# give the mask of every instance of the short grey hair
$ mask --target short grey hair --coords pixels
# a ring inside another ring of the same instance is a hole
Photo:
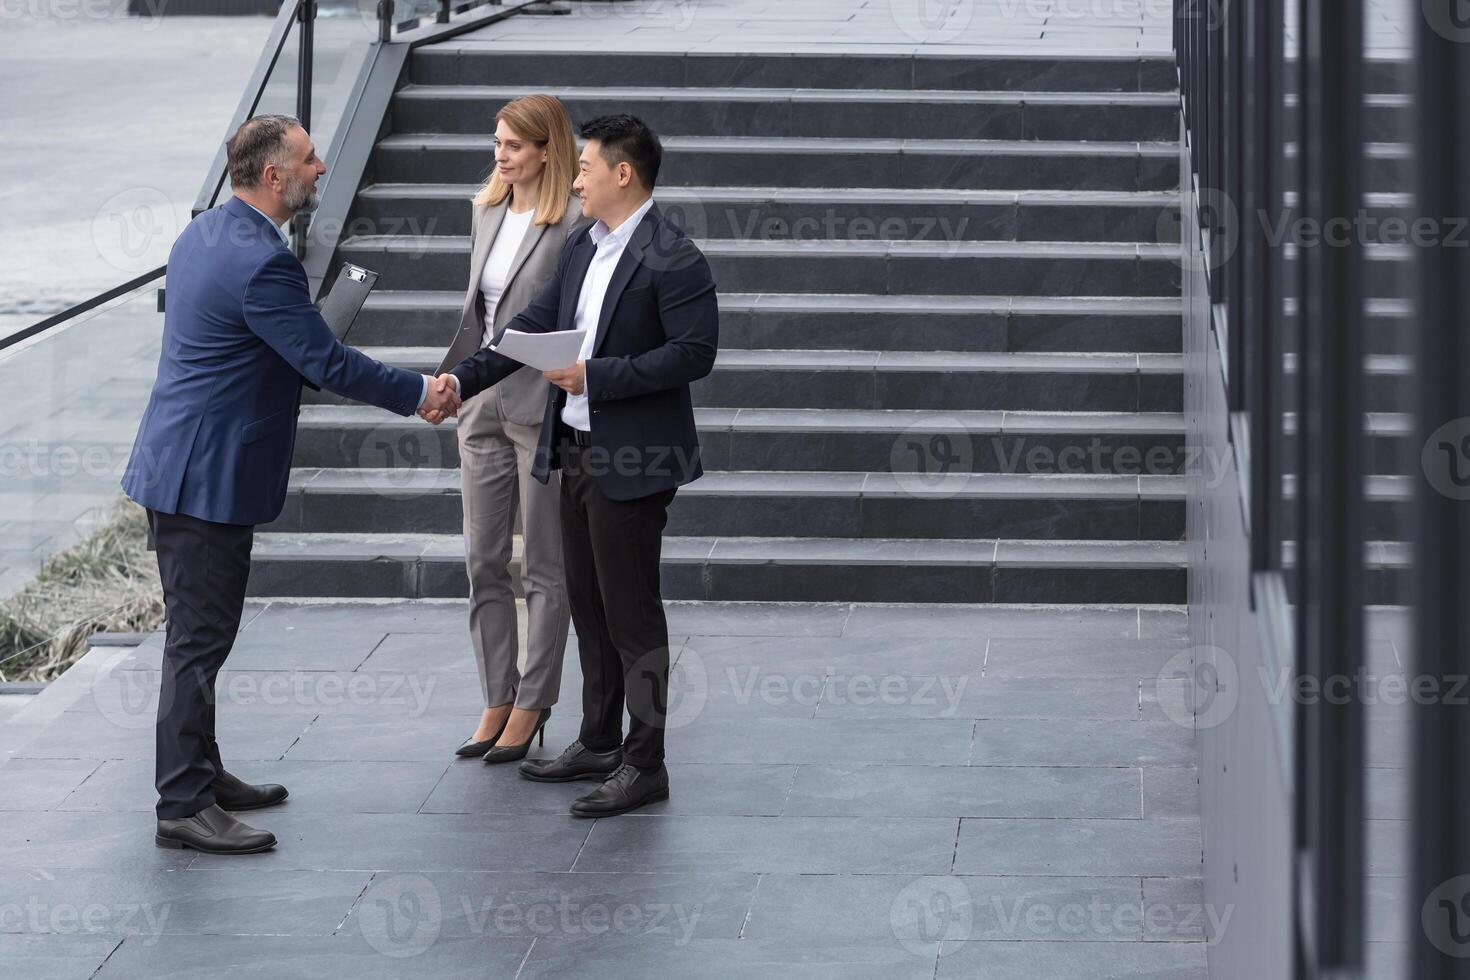
[[[268,164],[282,165],[287,151],[286,135],[289,130],[300,125],[297,119],[289,115],[266,114],[253,117],[244,122],[226,142],[229,179],[232,187],[249,188],[257,186],[261,179],[264,167]]]

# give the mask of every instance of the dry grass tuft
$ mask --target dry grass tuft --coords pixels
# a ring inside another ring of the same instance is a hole
[[[150,632],[163,623],[164,611],[155,555],[146,549],[147,521],[145,510],[127,499],[120,500],[110,521],[66,551],[51,557],[22,591],[0,605],[0,681],[52,681],[87,651],[88,638],[97,631]]]

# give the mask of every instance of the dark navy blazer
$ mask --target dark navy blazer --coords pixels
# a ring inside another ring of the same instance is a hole
[[[137,503],[160,512],[184,514],[219,523],[251,525],[274,521],[283,507],[294,447],[302,381],[407,416],[417,409],[424,389],[423,376],[382,364],[339,342],[312,302],[304,269],[268,218],[236,197],[194,218],[174,244],[167,264],[167,299],[157,376],[122,483],[123,491]]]
[[[690,482],[703,474],[689,384],[711,373],[718,347],[718,307],[714,282],[706,258],[682,230],[665,220],[654,204],[636,227],[612,274],[600,314],[593,353],[584,366],[591,424],[591,446],[583,459],[604,494],[612,500],[631,500]],[[590,225],[568,240],[549,282],[526,309],[504,324],[495,341],[508,329],[537,333],[573,329],[580,291],[595,249]],[[521,364],[485,347],[453,367],[464,401],[513,373]],[[549,393],[532,474],[542,484],[559,465],[559,438],[570,430],[560,418],[567,392],[553,385]]]

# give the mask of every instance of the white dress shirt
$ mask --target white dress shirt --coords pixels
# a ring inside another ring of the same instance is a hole
[[[579,296],[572,329],[587,329],[577,358],[585,364],[595,348],[597,326],[613,273],[634,231],[653,204],[651,196],[614,230],[599,219],[592,227],[589,234],[597,249],[588,267]],[[587,394],[589,384],[584,372],[584,381],[582,395],[568,394],[561,415],[563,423],[583,431],[591,431],[590,409]]]
[[[283,242],[289,247],[289,238],[284,225],[279,225],[268,215],[240,197],[240,200],[267,220],[280,236]],[[422,407],[430,391],[430,385],[433,379],[429,376],[422,375],[423,384],[419,401],[416,407]]]
[[[507,284],[512,262],[527,233],[532,226],[535,213],[534,208],[518,215],[507,208],[487,257],[480,281],[480,287],[485,309],[482,346],[488,346],[493,336],[493,325],[497,304]]]

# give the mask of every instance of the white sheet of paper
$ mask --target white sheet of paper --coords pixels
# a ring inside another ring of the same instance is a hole
[[[545,371],[565,368],[575,364],[587,330],[554,331],[543,333],[530,333],[507,329],[498,344],[492,346],[492,350],[539,370]]]

